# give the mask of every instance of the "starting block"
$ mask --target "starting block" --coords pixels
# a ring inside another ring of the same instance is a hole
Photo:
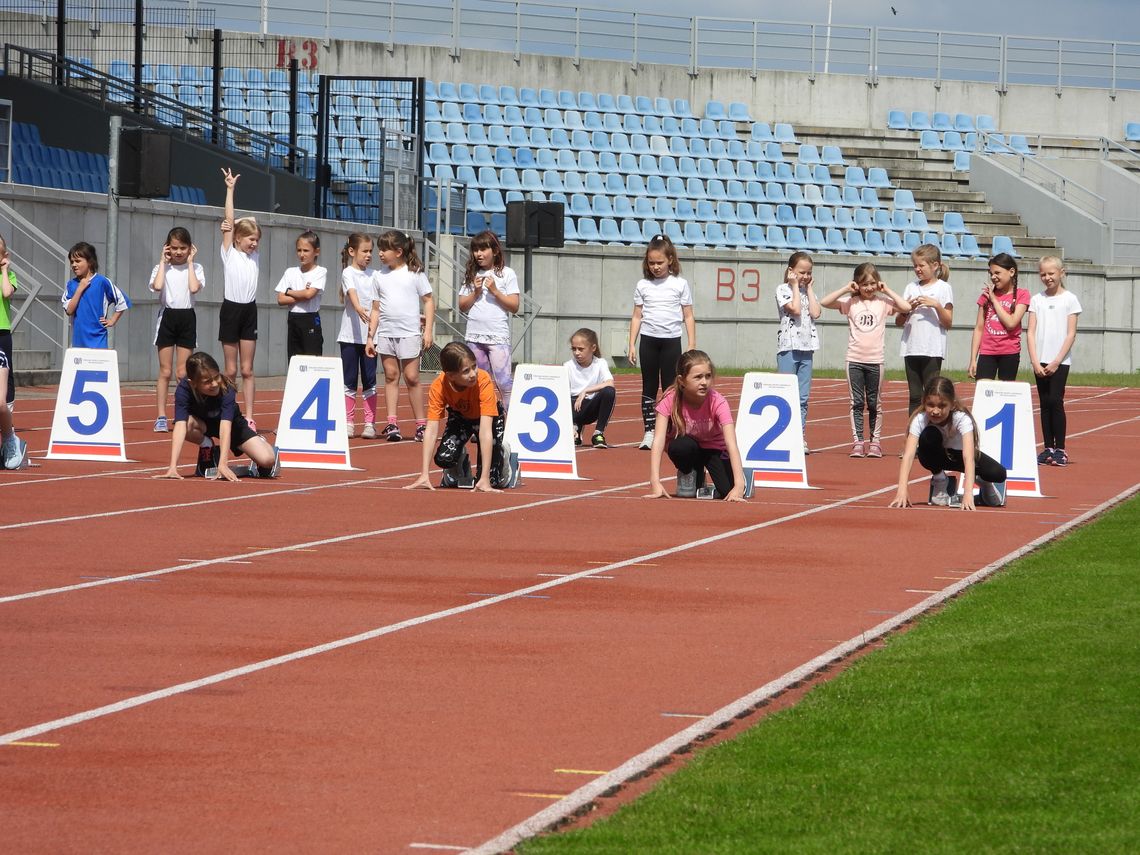
[[[999,498],[998,502],[990,502],[976,485],[974,491],[975,506],[1004,507],[1006,503],[1007,491],[1007,483],[992,483]],[[964,490],[958,476],[948,476],[947,490],[949,507],[961,507],[962,497]],[[928,495],[928,504],[935,505],[932,483]]]

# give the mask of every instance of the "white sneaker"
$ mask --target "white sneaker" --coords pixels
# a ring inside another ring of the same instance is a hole
[[[375,439],[377,435],[375,425],[372,423],[367,423],[364,427],[360,435],[364,439]]]
[[[930,484],[930,496],[929,501],[931,505],[941,506],[945,507],[950,505],[950,496],[948,491],[949,481],[948,477],[945,472],[940,472],[932,476]]]
[[[348,423],[346,427],[346,434],[349,439],[355,438],[356,434],[356,426],[352,423]]]
[[[499,479],[500,485],[500,489],[507,489],[517,487],[519,483],[519,473],[521,468],[517,462],[517,458],[513,457],[511,447],[508,442],[504,442],[502,448],[502,456]]]
[[[644,434],[643,438],[638,448],[642,450],[649,450],[652,448],[655,436],[655,432],[652,430],[647,430]]]
[[[682,498],[695,498],[697,494],[697,474],[695,470],[686,472],[682,471],[678,471],[677,476],[677,497]]]
[[[1005,505],[1005,483],[999,485],[983,479],[975,479],[979,488],[980,498],[985,505],[991,507],[1001,507]]]
[[[27,447],[26,443],[13,434],[0,444],[0,464],[5,469],[13,470],[22,468],[25,464]]]

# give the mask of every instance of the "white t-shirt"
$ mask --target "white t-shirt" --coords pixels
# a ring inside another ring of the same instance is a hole
[[[316,266],[304,273],[299,266],[287,269],[275,289],[276,293],[285,293],[286,289],[299,290],[310,288],[316,288],[319,292],[308,300],[296,301],[290,308],[290,313],[313,313],[319,311],[327,276],[327,268]]]
[[[432,293],[430,282],[423,272],[412,273],[406,265],[395,269],[382,267],[375,274],[376,293],[380,304],[380,315],[376,337],[403,338],[420,335],[421,298]]]
[[[634,306],[642,306],[641,334],[657,338],[680,338],[683,328],[683,306],[692,306],[693,300],[689,284],[681,277],[671,275],[661,279],[650,280],[642,279],[635,285]]]
[[[936,308],[923,306],[915,309],[904,324],[900,350],[901,356],[928,356],[945,358],[946,352],[947,331],[940,323]],[[953,305],[953,293],[949,284],[943,280],[939,279],[924,285],[916,281],[909,283],[904,291],[903,299],[908,301],[917,296],[931,297],[945,307]]]
[[[799,301],[800,313],[798,317],[791,314],[785,308],[796,298],[791,285],[785,282],[778,285],[775,292],[775,297],[780,316],[780,324],[777,336],[777,352],[797,351],[816,351],[819,347],[819,338],[815,322],[810,313],[810,303],[805,290],[796,289]]]
[[[484,287],[467,313],[466,340],[486,344],[511,344],[510,314],[501,306],[496,297]],[[483,270],[476,273],[477,278],[483,276],[492,277],[498,290],[505,296],[520,294],[517,276],[510,267],[503,267],[500,273],[490,270]],[[459,292],[462,297],[475,291],[472,285],[464,284]]]
[[[571,397],[575,398],[585,389],[614,379],[605,359],[595,356],[589,365],[583,367],[574,359],[568,360],[565,364],[568,376]],[[591,392],[586,397],[587,401],[594,396],[597,392]]]
[[[168,265],[166,270],[163,288],[158,292],[160,308],[183,309],[189,309],[194,307],[195,295],[189,291],[189,264],[180,265]],[[205,287],[204,271],[202,265],[196,262],[194,266],[195,276],[200,286]],[[159,273],[159,264],[152,271],[149,283],[152,287]]]
[[[259,252],[247,255],[239,250],[232,244],[228,250],[224,247],[220,250],[223,263],[224,285],[224,299],[239,303],[251,303],[256,301],[259,265]]]
[[[962,450],[962,433],[973,433],[973,422],[970,416],[962,411],[954,411],[944,424],[935,426],[943,436],[943,448]],[[909,434],[918,437],[930,423],[925,412],[920,412],[912,419],[909,429]]]
[[[375,273],[372,269],[360,270],[352,265],[342,271],[342,292],[345,296],[343,317],[337,340],[344,343],[366,344],[368,325],[366,321],[362,321],[347,297],[348,291],[355,291],[361,309],[367,314],[377,298],[374,281]]]
[[[1066,290],[1052,297],[1043,292],[1033,296],[1030,301],[1028,311],[1036,316],[1034,345],[1039,364],[1047,364],[1053,361],[1060,351],[1068,332],[1068,319],[1070,315],[1081,314],[1082,308],[1078,299],[1073,293]],[[1060,364],[1071,365],[1071,347]]]

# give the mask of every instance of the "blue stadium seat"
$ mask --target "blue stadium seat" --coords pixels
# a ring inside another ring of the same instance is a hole
[[[929,116],[925,111],[912,111],[909,124],[911,130],[915,130],[922,131],[931,129],[931,124]]]
[[[748,197],[744,183],[738,180],[729,180],[727,183],[727,191],[728,199],[734,202],[745,201]]]
[[[684,244],[691,247],[705,245],[706,241],[703,227],[700,223],[693,221],[688,221],[684,223],[682,240]]]
[[[770,225],[766,228],[765,239],[766,245],[773,249],[782,250],[788,249],[788,244],[782,228],[777,225]]]
[[[909,211],[901,209],[896,209],[892,211],[891,217],[890,228],[901,231],[905,231],[909,229],[911,224],[911,215]]]
[[[940,134],[932,130],[923,130],[920,134],[920,149],[940,151],[942,147]]]
[[[901,234],[897,231],[891,230],[884,233],[884,252],[893,255],[903,255],[905,252]]]
[[[478,90],[474,84],[466,83],[460,83],[458,86],[458,96],[456,100],[462,103],[474,102],[478,100]]]
[[[740,223],[745,224],[751,224],[757,222],[755,211],[752,204],[748,202],[738,202],[735,211],[735,220]]]
[[[904,251],[907,253],[912,253],[922,242],[919,233],[912,231],[908,231],[903,236],[903,241]]]
[[[912,212],[910,229],[915,231],[922,232],[926,231],[929,227],[927,216],[923,211],[917,209]]]
[[[679,118],[693,117],[688,100],[683,98],[674,98],[672,114]]]
[[[807,205],[800,205],[795,207],[795,224],[805,228],[816,226],[816,220],[813,207]]]
[[[867,172],[867,182],[868,186],[878,189],[889,189],[893,186],[890,181],[886,170],[881,167],[870,167]]]
[[[781,147],[779,143],[773,141],[765,143],[764,148],[764,159],[773,163],[785,162],[785,158]]]
[[[717,248],[727,248],[727,239],[722,224],[714,221],[707,224],[705,228],[707,244]]]
[[[751,122],[751,117],[747,105],[741,102],[731,102],[728,107],[728,120],[735,122]]]
[[[962,151],[965,147],[961,135],[958,131],[951,130],[944,133],[942,141],[942,149],[945,151]]]
[[[725,106],[721,101],[711,100],[705,103],[704,117],[708,119],[717,120],[726,119],[728,116]]]
[[[577,231],[576,222],[573,216],[564,216],[563,237],[566,242],[577,242],[579,238]]]
[[[821,156],[815,144],[800,144],[798,155],[799,164],[812,165],[821,163]]]
[[[498,87],[490,84],[481,84],[478,88],[478,101],[484,104],[499,104],[499,96]]]
[[[599,235],[601,240],[608,243],[622,243],[622,238],[619,228],[615,219],[606,217],[600,220],[598,224]]]
[[[719,133],[719,129],[716,122],[712,120],[701,118],[698,123],[699,135],[707,140],[717,137]]]
[[[617,113],[618,109],[615,97],[609,93],[599,93],[597,96],[597,111],[603,113]]]
[[[991,250],[993,255],[1001,253],[1006,253],[1016,258],[1021,256],[1017,251],[1012,241],[1008,236],[997,235],[993,237]]]
[[[775,225],[776,221],[775,217],[774,208],[771,204],[763,203],[756,206],[756,221],[758,225],[764,226]]]
[[[766,122],[757,122],[753,124],[750,135],[752,141],[763,143],[769,142],[774,140],[771,128]]]
[[[654,114],[660,117],[669,117],[673,116],[673,106],[669,99],[664,97],[655,97],[653,105],[653,110]]]
[[[962,214],[958,212],[945,212],[943,216],[942,229],[944,233],[949,233],[960,234],[966,232],[966,228]]]
[[[982,254],[981,250],[976,238],[973,234],[968,233],[961,235],[960,242],[961,255],[971,258],[979,258]]]
[[[598,106],[597,98],[594,93],[586,91],[579,91],[577,97],[576,105],[578,110],[585,111],[598,111]]]
[[[577,222],[578,240],[589,243],[597,243],[601,242],[601,237],[599,233],[596,221],[590,217],[580,217]]]
[[[588,216],[592,216],[592,209],[590,201],[585,194],[579,193],[575,193],[570,196],[569,203],[569,209],[571,214],[576,217]]]
[[[873,254],[880,255],[886,253],[885,246],[882,234],[878,231],[873,230],[866,233],[865,240],[866,250]]]
[[[482,211],[486,209],[484,203],[482,193],[477,189],[469,187],[466,193],[466,208],[469,210],[475,210]]]
[[[1007,144],[1004,134],[998,133],[993,133],[986,136],[985,151],[991,153],[1009,153],[1011,150]]]
[[[781,143],[795,143],[797,142],[792,125],[785,123],[776,123],[773,130],[774,141]]]
[[[866,252],[866,244],[863,232],[857,229],[848,229],[843,236],[849,252]]]
[[[956,235],[947,233],[942,235],[941,240],[941,251],[944,256],[957,257],[961,255],[961,249]]]
[[[489,146],[485,145],[476,145],[471,152],[471,157],[472,161],[475,166],[497,166],[496,162]],[[378,143],[378,140],[369,139],[365,143]],[[506,166],[513,166],[514,162],[502,165]],[[371,156],[366,159],[373,160]],[[366,156],[369,151],[366,150]]]
[[[682,221],[696,219],[697,215],[693,202],[688,198],[679,198],[676,203],[676,211],[677,219]]]
[[[832,165],[841,166],[845,165],[841,150],[838,146],[824,144],[820,158],[821,164],[828,166]]]
[[[912,210],[916,209],[915,198],[914,200],[913,192],[907,189],[900,188],[895,190],[893,201],[893,207],[897,210]]]
[[[531,87],[521,87],[518,92],[518,104],[522,106],[538,106],[538,94],[536,89]]]
[[[866,209],[862,208],[854,208],[854,228],[861,230],[867,230],[873,228],[873,223],[870,212]]]
[[[1025,135],[1017,134],[1011,134],[1009,140],[1010,148],[1023,155],[1032,156],[1033,152],[1029,145]]]
[[[825,206],[815,208],[815,213],[817,225],[824,229],[835,225],[835,217],[833,208]]]
[[[631,96],[624,94],[620,94],[616,96],[617,113],[624,115],[629,113],[636,112],[634,102]]]
[[[963,113],[956,113],[954,120],[954,129],[961,133],[966,133],[975,131],[975,123],[972,115]]]
[[[777,204],[786,202],[786,198],[783,185],[777,182],[767,182],[764,186],[766,200],[771,203]]]
[[[662,232],[675,244],[682,245],[684,241],[682,231],[678,222],[670,220],[663,223]]]
[[[639,95],[634,98],[634,110],[639,117],[652,114],[654,110],[653,102],[651,98]]]
[[[842,232],[837,228],[827,228],[825,238],[828,249],[833,252],[843,253],[847,252],[847,247]]]
[[[558,97],[554,90],[547,88],[540,88],[538,91],[538,98],[536,106],[542,109],[551,108],[558,108]],[[579,227],[581,230],[581,223]]]
[[[519,104],[519,99],[514,86],[500,85],[497,91],[497,102],[503,106]]]
[[[779,226],[791,226],[796,224],[796,219],[794,209],[790,206],[786,204],[778,204],[776,207],[776,221]]]
[[[612,217],[614,213],[612,201],[608,195],[595,195],[591,201],[591,214],[596,217]]]
[[[846,166],[844,182],[849,187],[860,188],[868,185],[868,182],[862,166]]]
[[[854,218],[853,209],[845,207],[838,207],[834,209],[836,226],[842,229],[850,228],[854,226]]]
[[[1140,122],[1126,122],[1124,127],[1125,139],[1127,141],[1140,141]]]
[[[896,109],[892,109],[888,111],[887,127],[890,129],[909,130],[909,124],[907,116],[904,111]]]
[[[492,188],[483,191],[483,200],[484,208],[490,213],[505,213],[506,207],[501,191],[496,188]]]
[[[643,237],[639,221],[634,219],[625,219],[621,221],[620,236],[621,241],[630,244],[637,244],[643,241]]]
[[[934,112],[932,119],[932,129],[943,132],[947,131],[954,130],[954,125],[948,113],[944,112]]]
[[[879,208],[883,203],[879,200],[875,188],[871,187],[865,187],[861,189],[860,199],[860,203],[863,207],[872,208]]]

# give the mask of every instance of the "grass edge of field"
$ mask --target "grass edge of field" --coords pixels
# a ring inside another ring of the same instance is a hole
[[[767,716],[732,741],[697,751],[686,765],[641,797],[589,827],[535,838],[518,847],[522,853],[579,852],[897,851],[917,845],[933,851],[1138,851],[1140,830],[1130,808],[1140,797],[1140,739],[1125,737],[1127,711],[1140,708],[1140,665],[1134,652],[1140,606],[1134,594],[1138,572],[1131,535],[1140,521],[1140,498],[1135,496],[1082,527],[1016,561],[919,621],[805,696],[795,707]]]

